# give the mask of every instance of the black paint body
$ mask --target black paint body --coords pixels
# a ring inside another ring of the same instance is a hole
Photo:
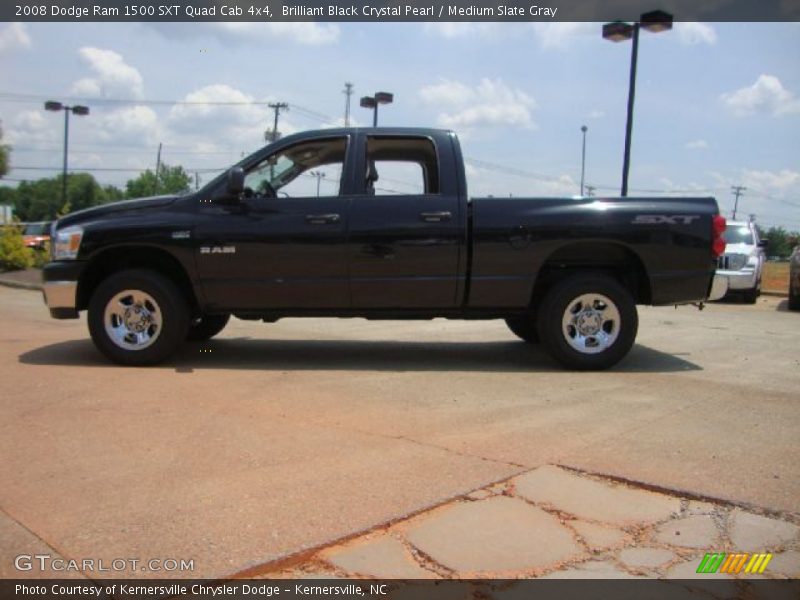
[[[234,201],[226,197],[226,176],[220,176],[198,192],[179,197],[161,197],[106,205],[65,216],[57,224],[58,229],[78,224],[85,229],[78,260],[49,263],[44,270],[45,281],[80,280],[78,308],[85,310],[104,255],[135,266],[180,269],[198,313],[226,313],[271,319],[287,316],[365,316],[375,318],[491,318],[523,313],[535,306],[538,287],[565,270],[590,268],[613,271],[633,289],[639,303],[661,305],[701,301],[707,297],[715,269],[711,251],[712,217],[719,212],[714,198],[468,198],[460,145],[454,133],[439,130],[379,128],[326,130],[290,135],[240,162],[245,171],[272,153],[302,141],[344,136],[348,141],[339,197],[263,198]],[[365,194],[366,138],[375,135],[425,138],[433,142],[439,159],[438,194],[372,196]],[[235,247],[235,253],[201,253],[200,248]],[[432,213],[447,216],[431,223],[421,215]],[[336,215],[335,220],[314,220],[317,215]]]

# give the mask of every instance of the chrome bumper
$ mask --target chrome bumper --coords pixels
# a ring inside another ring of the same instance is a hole
[[[718,300],[724,297],[728,291],[729,282],[727,277],[719,274],[715,274],[708,300],[711,301]]]
[[[77,281],[51,281],[43,283],[43,292],[45,304],[50,309],[51,317],[61,319],[78,318],[77,303]]]

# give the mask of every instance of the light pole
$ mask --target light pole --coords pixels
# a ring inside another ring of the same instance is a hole
[[[309,174],[315,177],[317,181],[317,192],[316,194],[318,198],[320,195],[320,187],[321,179],[325,177],[325,173],[320,171],[310,171]]]
[[[365,96],[360,99],[360,107],[369,108],[373,109],[373,127],[377,127],[378,117],[378,106],[381,104],[389,104],[393,102],[393,94],[386,92],[376,92],[374,96]]]
[[[68,106],[56,101],[47,101],[44,106],[45,110],[57,112],[63,110],[65,115],[64,134],[63,168],[62,181],[62,196],[61,200],[62,208],[66,205],[67,176],[68,164],[68,146],[69,124],[69,114],[71,112],[77,116],[87,116],[89,113],[89,107],[81,105]]]
[[[582,148],[581,171],[580,195],[583,196],[584,194],[585,169],[586,147],[586,135],[588,128],[586,125],[582,125],[581,129],[582,133]]]
[[[639,30],[643,28],[651,32],[656,33],[672,29],[673,16],[663,11],[658,10],[642,14],[639,21],[632,24],[620,21],[603,24],[602,32],[603,38],[614,42],[618,42],[632,39],[632,46],[628,96],[626,129],[621,196],[627,196],[630,159],[630,152],[637,63],[638,51]]]

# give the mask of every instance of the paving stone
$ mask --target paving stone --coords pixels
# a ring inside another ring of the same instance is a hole
[[[627,548],[622,550],[619,554],[619,559],[628,566],[636,568],[646,568],[650,569],[659,567],[677,558],[676,554],[668,550],[655,548],[638,548]]]
[[[625,538],[625,533],[619,529],[578,520],[569,521],[569,524],[581,537],[592,550],[603,550],[621,543]]]
[[[482,500],[487,498],[493,495],[493,493],[486,489],[481,489],[468,493],[467,497],[472,500]]]
[[[590,561],[580,565],[563,570],[553,572],[547,575],[542,577],[542,579],[634,579],[638,577],[627,572],[621,569],[611,561]]]
[[[680,500],[664,495],[601,482],[569,473],[557,467],[545,466],[515,479],[516,494],[533,502],[546,503],[578,517],[623,525],[663,520],[680,511]]]
[[[730,538],[736,550],[742,552],[761,552],[778,547],[796,538],[800,529],[796,525],[783,521],[757,515],[739,510],[735,510],[731,516],[731,524],[729,528]]]
[[[767,567],[766,571],[775,574],[779,574],[791,578],[800,578],[800,552],[792,550],[774,555]]]
[[[712,514],[718,509],[717,505],[711,503],[699,501],[690,501],[688,505],[687,512],[689,515],[706,514]]]
[[[712,518],[707,515],[695,515],[663,523],[657,528],[655,538],[659,542],[676,546],[707,549],[711,551],[718,542],[719,532]]]
[[[400,541],[388,535],[354,542],[345,546],[330,549],[323,552],[319,557],[350,574],[363,575],[389,579],[419,579],[436,577],[433,573],[420,567]]]
[[[582,551],[570,532],[551,515],[518,499],[502,496],[497,496],[481,501],[455,504],[415,520],[407,531],[407,539],[415,546],[439,563],[458,573],[507,572],[542,568],[556,562],[579,556]]]

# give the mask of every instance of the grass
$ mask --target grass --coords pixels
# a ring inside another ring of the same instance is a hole
[[[762,274],[762,289],[769,291],[788,293],[789,275],[789,262],[766,262]]]

